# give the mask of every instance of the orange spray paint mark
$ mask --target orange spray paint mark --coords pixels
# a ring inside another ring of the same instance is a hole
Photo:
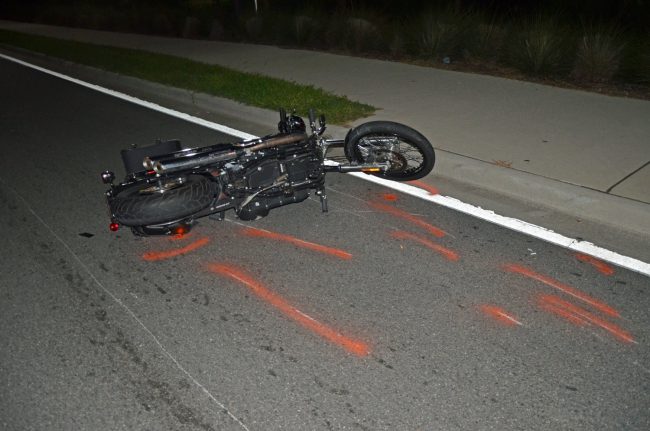
[[[166,251],[152,252],[148,252],[143,254],[143,259],[147,261],[155,261],[167,259],[188,253],[206,245],[210,242],[209,238],[205,237],[197,240],[191,243],[184,247],[176,249]]]
[[[484,304],[479,307],[483,313],[508,326],[522,325],[523,324],[512,315],[500,307],[494,306],[495,305]]]
[[[588,304],[606,314],[615,317],[619,317],[620,313],[616,310],[603,302],[592,297],[574,288],[549,277],[538,273],[529,268],[516,264],[506,264],[502,268],[509,272],[520,274],[529,278],[534,279],[576,298]]]
[[[565,309],[545,300],[539,299],[538,304],[543,310],[561,317],[578,326],[586,326],[591,324],[579,316]]]
[[[192,233],[182,233],[178,234],[175,234],[171,235],[168,237],[171,241],[175,241],[184,240],[188,239],[192,237]]]
[[[391,202],[397,201],[398,200],[398,196],[394,194],[390,193],[384,193],[382,196],[384,200]]]
[[[293,244],[293,245],[337,257],[344,260],[348,260],[352,259],[352,255],[349,253],[342,250],[306,241],[287,235],[273,232],[256,228],[247,227],[241,230],[243,234],[252,237],[264,238],[276,240]]]
[[[447,259],[451,261],[455,261],[459,260],[459,255],[455,252],[443,246],[433,242],[427,239],[408,232],[398,230],[391,233],[391,236],[396,239],[409,239],[417,242],[432,250],[437,252]]]
[[[412,180],[406,182],[413,185],[425,190],[432,195],[436,195],[439,194],[439,190],[435,187],[428,184],[422,181],[418,180]]]
[[[415,216],[404,211],[389,205],[378,202],[370,202],[369,205],[374,208],[400,218],[401,218],[426,230],[431,234],[439,238],[443,237],[447,234],[440,229],[426,222]]]
[[[576,319],[580,319],[602,328],[609,332],[620,340],[629,343],[636,343],[631,334],[617,325],[599,317],[592,313],[578,306],[553,295],[541,295],[538,300],[541,305],[546,305],[558,310],[562,310],[568,314],[573,315]]]
[[[607,276],[613,275],[615,271],[613,267],[598,259],[592,256],[585,254],[579,253],[574,254],[578,260],[589,264],[596,268],[599,272]]]
[[[354,354],[360,356],[367,356],[370,352],[369,346],[365,343],[344,336],[335,330],[326,325],[319,322],[293,306],[280,296],[270,290],[261,283],[237,267],[229,265],[219,264],[210,264],[208,268],[210,271],[237,281],[245,285],[257,296],[275,307],[288,317],[320,336]]]

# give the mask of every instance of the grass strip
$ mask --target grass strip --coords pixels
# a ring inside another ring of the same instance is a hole
[[[359,103],[312,86],[298,84],[280,79],[267,77],[257,74],[246,73],[215,65],[211,65],[173,56],[129,49],[64,40],[4,30],[0,30],[0,43],[40,53],[73,62],[166,85],[204,93],[229,99],[249,105],[274,110],[283,107],[289,110],[295,109],[299,114],[305,115],[311,107],[327,116],[329,123],[342,124],[371,115],[377,109],[369,105]]]

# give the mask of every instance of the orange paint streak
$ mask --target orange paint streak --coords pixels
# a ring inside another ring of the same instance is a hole
[[[595,308],[608,315],[615,317],[619,317],[620,313],[616,310],[603,302],[592,297],[574,288],[549,277],[538,273],[529,268],[516,264],[506,264],[502,268],[509,272],[520,274],[529,278],[534,279],[561,291],[582,301],[589,304]]]
[[[546,304],[557,309],[561,309],[565,312],[571,314],[577,318],[584,320],[592,324],[600,327],[606,330],[620,340],[629,343],[635,343],[635,341],[631,334],[615,324],[603,319],[588,311],[582,308],[553,295],[540,295],[539,300],[540,304]]]
[[[208,268],[210,271],[237,281],[245,285],[257,296],[275,307],[288,317],[320,336],[354,354],[360,356],[367,356],[370,352],[369,346],[365,343],[344,336],[335,330],[326,325],[321,323],[297,309],[280,296],[270,290],[261,283],[237,267],[229,265],[219,264],[211,264]]]
[[[447,234],[440,229],[424,221],[419,218],[404,211],[389,205],[378,202],[369,202],[370,206],[376,209],[387,213],[397,217],[401,218],[426,230],[431,234],[439,238],[443,237]]]
[[[297,246],[337,257],[344,260],[348,260],[352,259],[352,255],[349,253],[339,249],[325,246],[318,244],[306,241],[287,235],[250,227],[245,227],[241,232],[245,235],[252,237],[264,238],[287,242]]]
[[[388,201],[393,202],[398,200],[398,196],[394,194],[388,193],[384,193],[382,196],[384,200]]]
[[[181,234],[177,234],[171,235],[168,237],[171,241],[175,241],[184,240],[188,239],[192,237],[192,233],[185,233]]]
[[[583,319],[579,316],[565,309],[551,303],[549,303],[540,299],[537,304],[544,310],[551,313],[563,318],[579,326],[585,326],[590,324],[589,322]]]
[[[435,187],[428,184],[422,181],[418,180],[414,180],[410,181],[406,181],[408,183],[423,189],[430,193],[430,194],[435,195],[439,194],[439,190]]]
[[[585,254],[579,253],[574,254],[578,260],[589,264],[596,268],[599,272],[607,276],[613,275],[615,271],[613,267],[598,259],[592,256]]]
[[[403,231],[398,230],[391,233],[391,237],[398,239],[409,239],[417,242],[432,250],[437,252],[447,259],[451,261],[455,261],[459,260],[459,255],[455,252],[445,247],[431,241],[425,238]]]
[[[512,315],[508,313],[503,309],[494,305],[484,304],[479,307],[483,313],[508,326],[522,325],[523,324]]]
[[[147,261],[155,261],[167,259],[188,253],[206,245],[210,242],[209,238],[205,237],[197,240],[190,244],[184,247],[176,249],[166,251],[154,252],[148,252],[143,254],[143,259]]]

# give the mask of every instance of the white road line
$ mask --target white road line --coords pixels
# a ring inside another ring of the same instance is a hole
[[[645,275],[650,276],[650,264],[606,249],[593,244],[593,243],[564,236],[546,228],[514,218],[503,216],[477,206],[465,203],[455,198],[441,195],[432,195],[427,191],[405,183],[399,183],[360,173],[353,173],[349,174],[362,179],[379,184],[415,197],[441,205],[495,224],[572,250],[590,255],[600,259]]]
[[[465,203],[455,198],[441,195],[432,195],[427,191],[405,183],[400,183],[361,173],[350,173],[355,177],[378,184],[410,195],[478,218],[503,227],[576,251],[588,254],[605,261],[645,275],[650,277],[650,264],[606,249],[588,242],[564,236],[546,228],[514,218],[503,216],[477,206]],[[105,94],[178,118],[224,133],[243,139],[254,139],[258,137],[253,135],[181,112],[116,91],[83,81],[1,54],[2,58]]]
[[[208,128],[217,131],[246,140],[258,138],[253,135],[222,125],[175,110],[116,91],[93,84],[50,70],[23,61],[0,53],[0,58],[22,65],[67,81],[135,104],[150,109],[170,115]]]

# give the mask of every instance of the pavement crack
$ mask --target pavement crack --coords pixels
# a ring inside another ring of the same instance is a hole
[[[606,193],[610,193],[613,189],[632,176],[640,171],[649,165],[650,165],[650,161],[647,161],[647,162],[638,168],[627,175],[617,182],[611,186],[605,191]]]

